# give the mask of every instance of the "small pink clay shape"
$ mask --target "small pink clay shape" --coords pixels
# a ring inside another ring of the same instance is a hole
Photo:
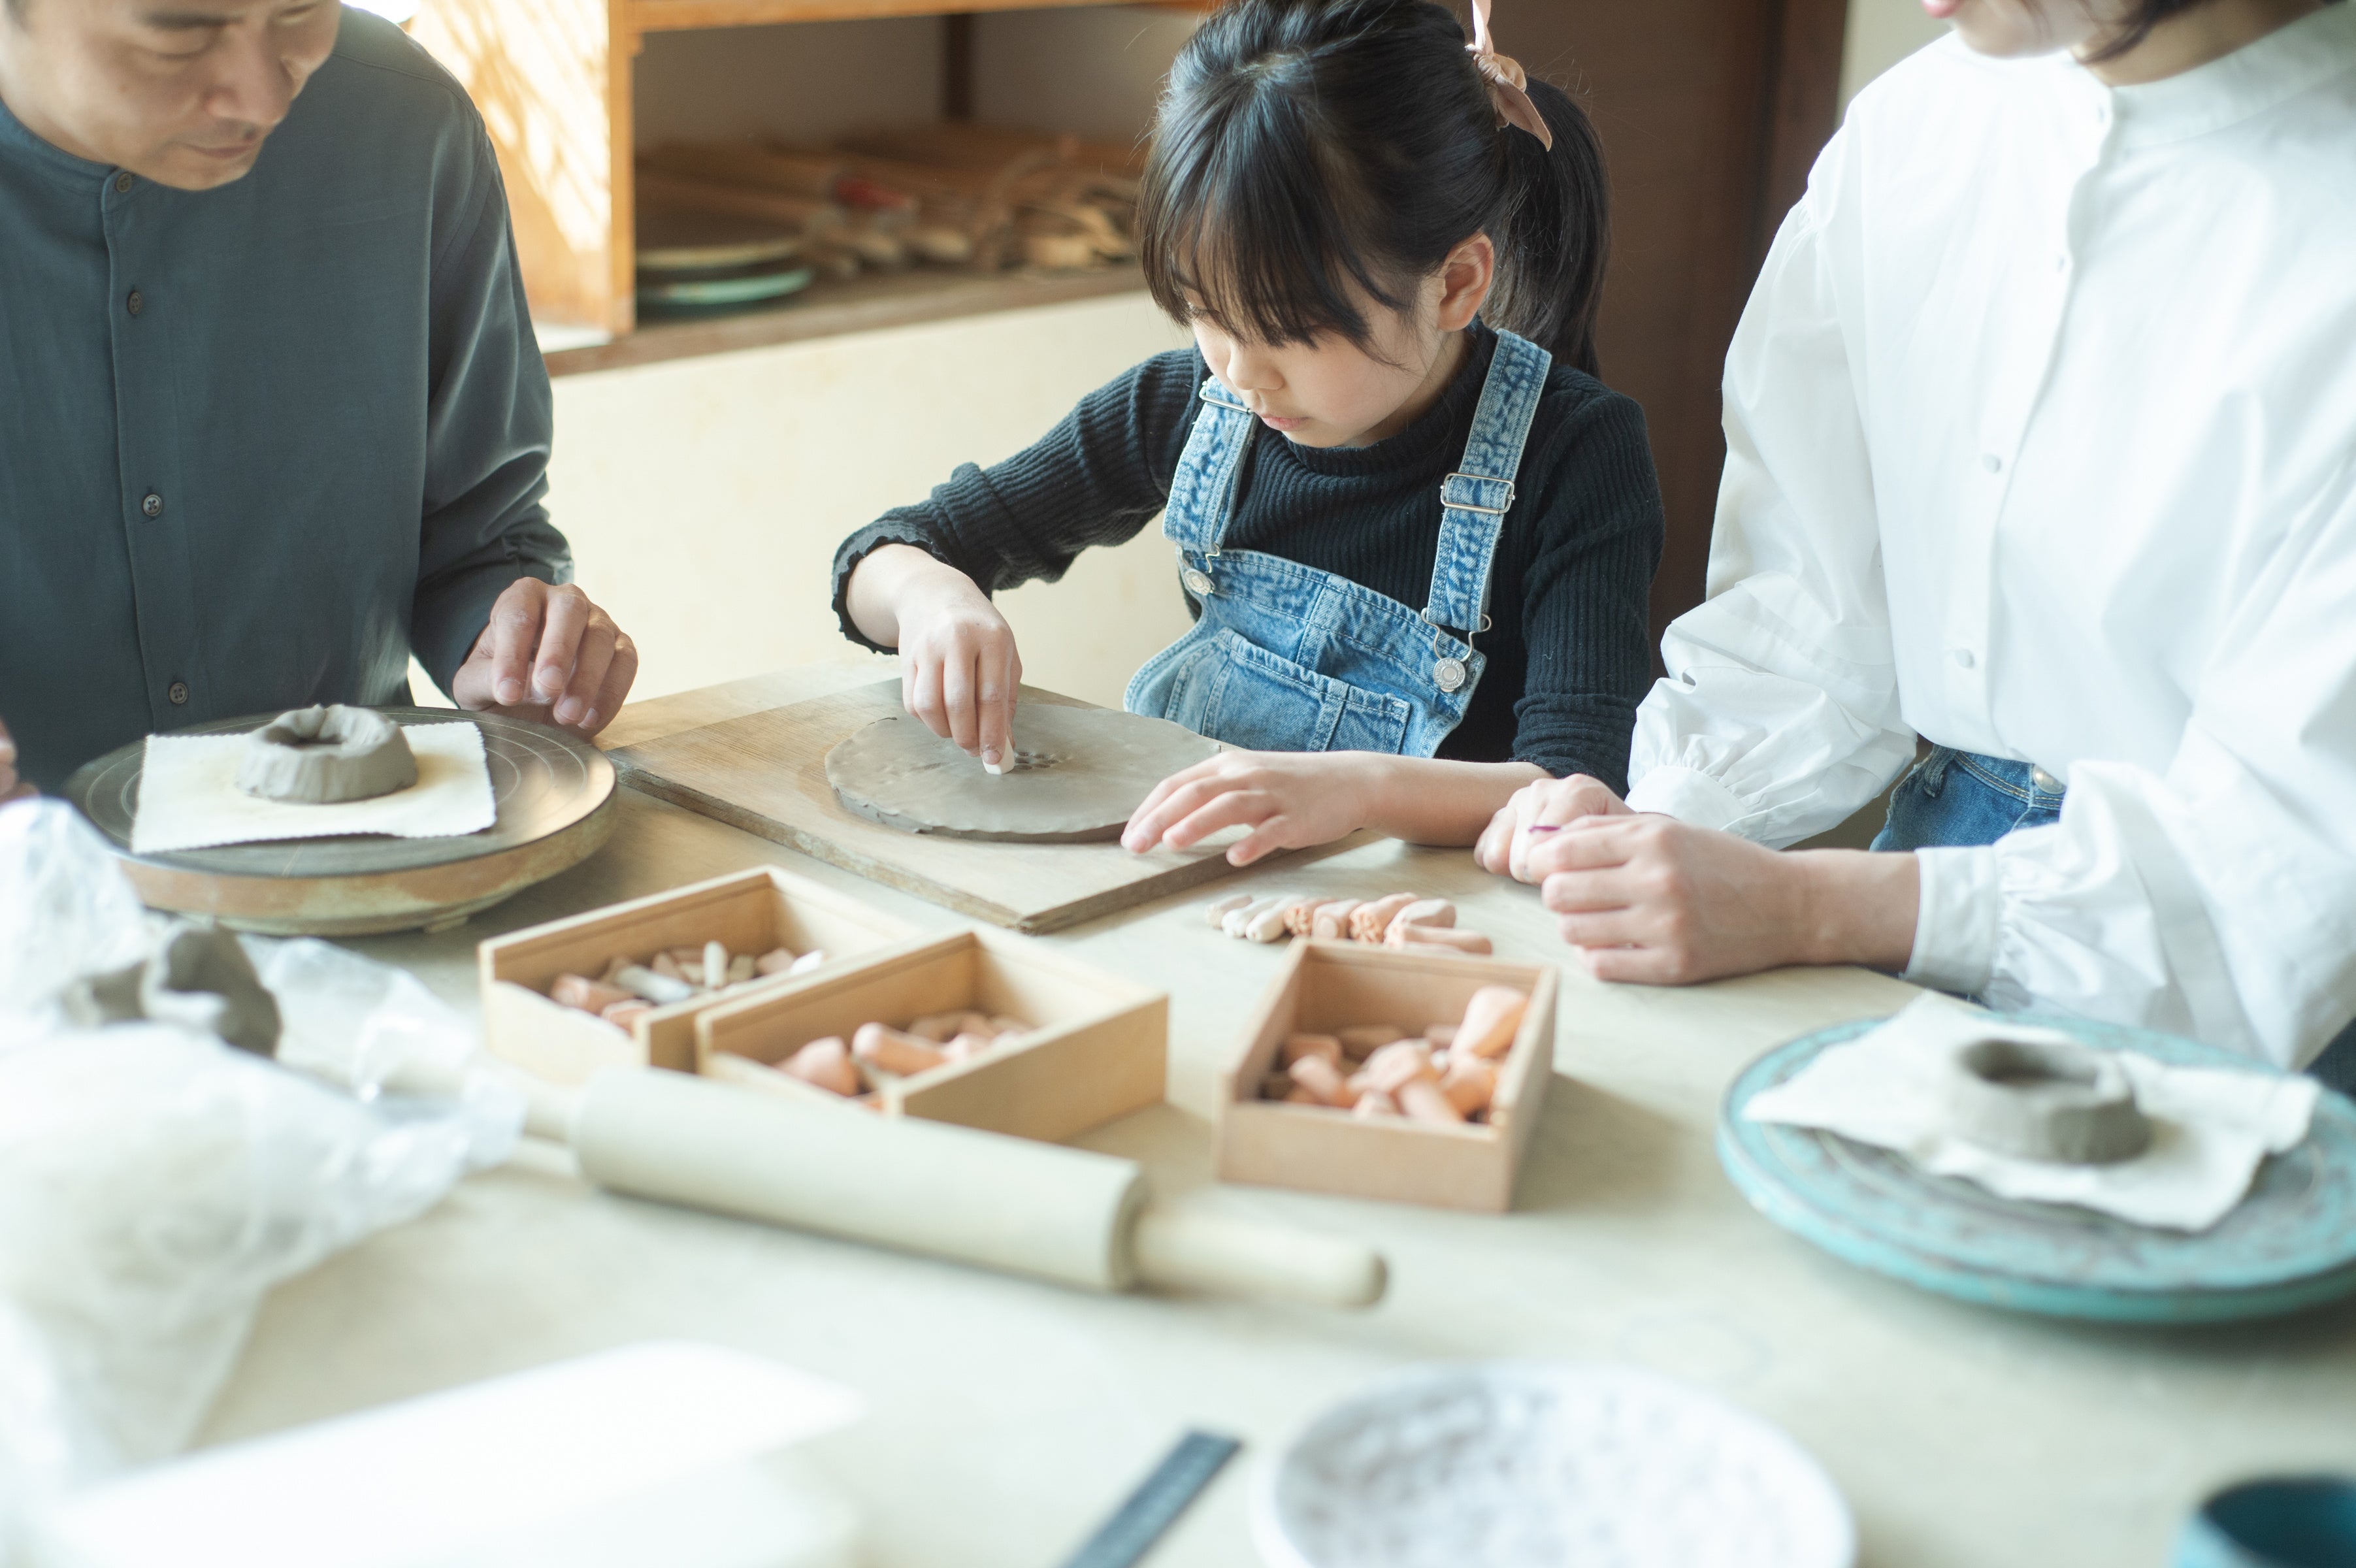
[[[1400,912],[1419,901],[1419,895],[1401,892],[1360,906],[1351,916],[1351,934],[1354,940],[1363,942],[1378,942],[1384,938],[1391,922]]]
[[[1390,1096],[1379,1090],[1371,1090],[1360,1097],[1352,1110],[1352,1114],[1359,1119],[1371,1120],[1400,1117],[1402,1113],[1399,1106]]]
[[[912,1076],[944,1064],[949,1058],[933,1044],[879,1023],[873,1022],[861,1026],[853,1036],[852,1052],[857,1060],[898,1076]]]
[[[1399,911],[1393,920],[1390,929],[1394,930],[1402,926],[1426,926],[1435,928],[1453,928],[1457,918],[1457,910],[1452,902],[1442,898],[1419,899]]]
[[[1317,1096],[1323,1103],[1340,1108],[1349,1108],[1358,1099],[1334,1064],[1323,1056],[1305,1056],[1289,1066],[1288,1073],[1294,1082]]]
[[[840,1036],[830,1036],[807,1043],[781,1064],[781,1070],[807,1082],[845,1097],[856,1096],[862,1090],[862,1079],[844,1041]]]
[[[1295,1061],[1306,1056],[1320,1056],[1338,1066],[1344,1050],[1340,1040],[1333,1036],[1313,1033],[1295,1033],[1287,1036],[1280,1047],[1280,1059],[1288,1068]]]
[[[1464,1114],[1444,1092],[1425,1052],[1416,1042],[1403,1042],[1384,1047],[1368,1062],[1367,1074],[1376,1090],[1388,1094],[1409,1119],[1435,1124],[1452,1124],[1462,1122]]]
[[[989,1051],[995,1043],[993,1036],[969,1030],[955,1036],[944,1046],[944,1055],[950,1062],[962,1062]]]
[[[627,1029],[637,1018],[654,1010],[653,1004],[634,996],[628,996],[625,1000],[615,1003],[601,1010],[599,1015],[605,1021]]]
[[[1308,937],[1313,934],[1315,914],[1321,909],[1334,901],[1320,897],[1299,898],[1288,905],[1285,911],[1285,921],[1288,934],[1297,937]]]
[[[558,976],[551,985],[550,997],[561,1005],[600,1015],[608,1007],[619,1003],[635,999],[626,990],[579,975],[567,973]]]
[[[1440,1089],[1461,1115],[1469,1117],[1493,1103],[1497,1074],[1491,1063],[1473,1058],[1457,1058],[1452,1055],[1440,1079]]]
[[[1504,1056],[1509,1049],[1527,1008],[1527,994],[1508,986],[1484,986],[1476,991],[1470,999],[1451,1047],[1460,1055],[1493,1058]]]
[[[1493,944],[1487,936],[1477,931],[1436,926],[1411,926],[1395,922],[1383,940],[1386,946],[1403,950],[1443,951],[1459,954],[1487,955],[1493,952]]]
[[[756,973],[765,977],[773,976],[785,972],[792,967],[798,957],[789,950],[782,946],[774,949],[759,957],[755,961]]]
[[[1323,940],[1351,940],[1351,923],[1356,909],[1362,907],[1358,901],[1344,898],[1320,906],[1312,914],[1311,936]]]
[[[905,1026],[905,1034],[935,1044],[945,1043],[960,1034],[986,1030],[989,1022],[986,1015],[969,1009],[957,1009],[918,1017]]]

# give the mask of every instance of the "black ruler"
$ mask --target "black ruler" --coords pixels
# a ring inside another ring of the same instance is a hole
[[[1194,1501],[1242,1445],[1237,1439],[1201,1431],[1187,1434],[1086,1542],[1064,1562],[1063,1568],[1133,1568]]]

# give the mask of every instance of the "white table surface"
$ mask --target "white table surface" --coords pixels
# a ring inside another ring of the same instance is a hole
[[[1855,1509],[1869,1568],[2156,1565],[2180,1516],[2213,1485],[2261,1471],[2356,1468],[2356,1307],[2222,1330],[2121,1329],[2043,1321],[1944,1301],[1846,1266],[1776,1230],[1747,1208],[1719,1170],[1710,1138],[1719,1094],[1746,1060],[1798,1033],[1895,1010],[1911,988],[1859,971],[1793,971],[1680,992],[1597,984],[1569,961],[1532,890],[1482,875],[1467,855],[1378,842],[1297,869],[1260,868],[1215,886],[1363,893],[1406,888],[1452,897],[1505,957],[1562,964],[1557,1073],[1512,1215],[1492,1218],[1244,1187],[1219,1187],[1210,1201],[1371,1240],[1391,1261],[1390,1296],[1354,1316],[1203,1299],[1095,1295],[606,1195],[584,1186],[562,1152],[533,1144],[511,1165],[472,1178],[437,1209],[275,1291],[204,1436],[223,1442],[642,1338],[684,1336],[765,1354],[861,1389],[872,1413],[817,1455],[864,1508],[878,1568],[1038,1568],[1059,1562],[1188,1426],[1242,1436],[1248,1448],[1150,1560],[1159,1568],[1248,1564],[1244,1474],[1318,1409],[1388,1369],[1430,1358],[1547,1358],[1640,1364],[1688,1380],[1777,1423],[1821,1460]],[[1210,1181],[1210,1091],[1281,950],[1227,940],[1203,924],[1202,889],[1042,940],[1173,993],[1171,1103],[1088,1135],[1088,1144],[1141,1159],[1166,1191]],[[475,942],[498,933],[763,863],[782,864],[939,929],[962,918],[679,809],[626,791],[617,835],[595,858],[450,932],[353,941],[473,1011]],[[605,739],[617,746],[877,678],[874,665],[797,671],[632,706]]]

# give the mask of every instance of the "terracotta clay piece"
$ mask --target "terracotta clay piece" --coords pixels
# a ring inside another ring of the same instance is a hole
[[[339,704],[293,710],[252,734],[245,744],[236,782],[244,793],[279,801],[325,804],[371,799],[412,787],[420,778],[416,761],[399,724],[370,709]]]
[[[1452,902],[1404,891],[1366,900],[1311,895],[1228,894],[1204,907],[1207,923],[1231,937],[1270,944],[1299,937],[1376,943],[1408,951],[1487,955],[1493,950],[1489,938],[1477,931],[1455,929],[1457,911]]]
[[[1981,1040],[1956,1052],[1947,1081],[1947,1103],[1954,1133],[1992,1152],[2039,1161],[2075,1165],[2107,1165],[2135,1157],[2150,1146],[2151,1125],[2136,1105],[2132,1082],[2113,1054],[2081,1046],[1997,1039]]]
[[[1277,1058],[1283,1069],[1268,1073],[1260,1083],[1260,1098],[1325,1111],[1344,1112],[1361,1119],[1401,1118],[1432,1126],[1487,1122],[1499,1075],[1497,1064],[1509,1051],[1527,1006],[1527,994],[1509,986],[1484,986],[1473,993],[1459,1023],[1432,1025],[1414,1032],[1395,1024],[1365,1024],[1316,1033],[1293,1033],[1280,1045]]]
[[[77,980],[64,993],[62,1005],[78,1026],[91,1028],[140,1019],[186,1026],[215,1036],[232,1047],[267,1057],[273,1056],[283,1026],[279,1008],[232,932],[203,921],[176,920],[155,942],[147,957],[123,969]]]
[[[924,1015],[900,1027],[872,1020],[852,1030],[848,1043],[839,1035],[809,1042],[775,1064],[776,1069],[805,1083],[852,1101],[869,1099],[862,1090],[880,1089],[885,1080],[915,1076],[939,1067],[968,1061],[1030,1034],[1033,1026],[1018,1019],[969,1009]]]

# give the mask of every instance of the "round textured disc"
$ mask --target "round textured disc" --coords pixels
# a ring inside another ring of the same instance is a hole
[[[150,907],[173,912],[212,916],[235,928],[279,934],[358,935],[455,922],[584,859],[611,836],[616,774],[604,754],[586,741],[546,726],[483,714],[391,706],[377,710],[407,725],[470,721],[482,731],[498,816],[490,829],[470,835],[421,839],[358,835],[246,843],[142,856],[128,854],[145,755],[143,740],[84,765],[66,783],[66,796],[115,846],[126,873]],[[274,714],[215,722],[176,733],[188,735],[241,734],[270,723]]]
[[[2320,1095],[2307,1141],[2263,1164],[2244,1201],[2210,1230],[2194,1234],[2139,1226],[2077,1207],[2007,1199],[1964,1180],[1926,1174],[1899,1155],[1820,1130],[1747,1121],[1741,1113],[1752,1096],[1794,1076],[1829,1047],[1860,1036],[1881,1020],[1867,1020],[1814,1034],[1776,1048],[1750,1065],[1728,1090],[1718,1125],[1719,1157],[1741,1194],[1769,1219],[1850,1262],[1961,1299],[2051,1316],[2135,1322],[2218,1321],[2284,1314],[2356,1293],[2356,1103],[2329,1091]],[[2018,1021],[2064,1030],[2099,1047],[2136,1050],[2171,1065],[2274,1072],[2246,1058],[2177,1037],[2077,1019],[2023,1015]]]
[[[1217,754],[1217,744],[1168,721],[1105,709],[1028,703],[1018,705],[1013,723],[1014,762],[1004,773],[992,777],[979,762],[911,716],[900,715],[873,723],[838,744],[826,757],[826,775],[842,806],[854,813],[903,831],[974,839],[1047,843],[1102,842],[1117,838],[1132,812],[1160,780]]]

